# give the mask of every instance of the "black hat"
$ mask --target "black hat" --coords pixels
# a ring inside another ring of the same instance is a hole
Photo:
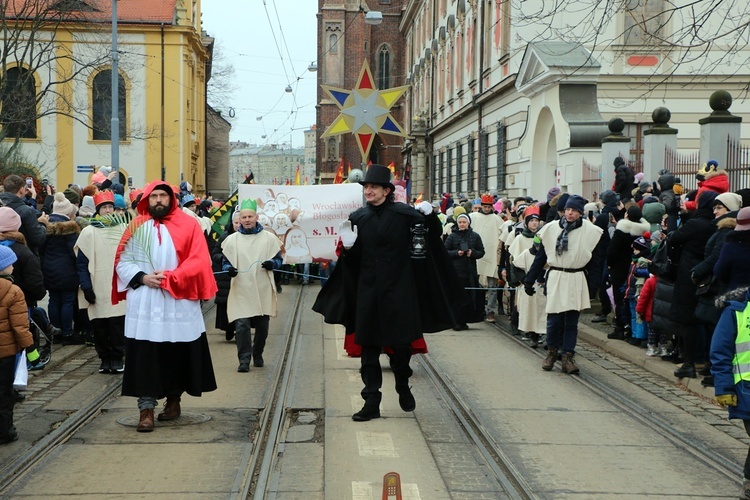
[[[578,195],[570,196],[565,205],[565,209],[570,208],[576,210],[583,215],[585,204],[588,202],[584,198]]]
[[[613,164],[615,168],[617,168],[623,165],[625,165],[625,162],[623,158],[619,156],[618,156],[614,159]]]
[[[375,184],[390,188],[392,193],[396,190],[391,180],[391,171],[386,166],[375,164],[371,164],[367,169],[364,179],[358,183],[362,185],[367,184]]]

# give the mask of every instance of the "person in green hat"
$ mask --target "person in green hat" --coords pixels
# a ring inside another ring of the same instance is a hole
[[[282,260],[281,252],[283,247],[278,237],[270,231],[265,231],[262,225],[258,222],[257,203],[255,199],[245,199],[240,206],[240,224],[237,231],[226,238],[221,246],[224,257],[222,269],[228,273],[232,280],[227,302],[227,318],[229,322],[234,322],[239,363],[237,371],[241,373],[249,372],[251,359],[255,367],[264,367],[263,353],[269,329],[270,317],[277,315],[277,297],[272,270],[281,268]],[[255,337],[251,343],[251,327],[255,327]]]

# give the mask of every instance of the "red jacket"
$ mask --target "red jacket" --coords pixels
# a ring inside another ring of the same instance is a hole
[[[645,282],[640,292],[636,305],[636,312],[644,317],[645,321],[649,323],[652,321],[653,313],[654,296],[657,282],[657,278],[655,275],[651,275]]]
[[[697,209],[700,196],[704,191],[714,191],[720,194],[728,192],[730,187],[727,172],[724,170],[718,170],[707,175],[706,180],[698,182],[698,189],[694,201],[687,201],[685,204],[686,210],[691,211]]]

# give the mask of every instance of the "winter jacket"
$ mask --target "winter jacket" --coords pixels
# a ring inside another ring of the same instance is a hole
[[[13,232],[0,233],[0,245],[8,246],[16,255],[17,259],[13,266],[13,277],[14,283],[23,291],[25,300],[29,307],[33,306],[46,295],[40,261],[38,257],[26,246],[24,236],[20,232],[12,231]]]
[[[643,205],[642,210],[643,218],[650,223],[650,230],[652,233],[660,229],[661,222],[663,217],[666,213],[666,208],[661,202],[657,202],[653,203],[647,203]]]
[[[726,238],[733,230],[736,225],[736,212],[730,212],[713,221],[717,228],[716,232],[709,238],[704,251],[704,259],[691,270],[694,281],[700,282],[712,276],[714,267],[719,257]],[[715,296],[725,294],[729,289],[727,283],[715,280],[709,291],[699,296],[695,314],[695,318],[710,324],[715,325],[719,318],[721,312],[715,305]]]
[[[701,194],[706,191],[714,191],[719,194],[721,194],[729,191],[729,179],[726,171],[722,169],[710,172],[706,175],[706,179],[698,182],[698,191],[693,201],[687,201],[685,204],[685,208],[689,211],[695,210],[698,206]]]
[[[711,372],[714,377],[715,396],[730,394],[735,394],[737,398],[737,406],[728,406],[729,418],[734,419],[750,420],[750,381],[741,381],[735,385],[733,371],[733,360],[736,353],[735,342],[738,333],[737,312],[744,311],[750,299],[750,294],[747,288],[741,288],[731,292],[722,298],[723,310],[719,321],[714,330],[710,350]]]
[[[445,247],[458,276],[460,281],[464,284],[470,286],[475,286],[478,282],[478,278],[476,266],[476,260],[484,257],[485,251],[480,235],[472,230],[470,227],[463,231],[459,230],[456,225],[451,233],[445,241]],[[459,256],[458,252],[464,244],[466,248],[471,249],[471,257]]]
[[[638,297],[639,285],[639,280],[642,281],[649,277],[649,273],[647,267],[647,262],[644,258],[639,261],[633,261],[630,266],[627,277],[624,297],[628,299],[635,299]]]
[[[716,278],[720,282],[726,283],[727,289],[730,290],[750,285],[750,247],[750,231],[731,231],[727,236],[713,271]]]
[[[52,214],[47,227],[47,235],[46,242],[42,250],[42,266],[45,288],[51,291],[59,291],[76,290],[79,285],[76,257],[74,250],[75,245],[81,230],[80,226],[75,222],[62,215]]]
[[[29,329],[28,311],[23,294],[20,288],[7,279],[0,279],[0,358],[14,356],[23,349],[30,347],[33,343],[33,339]]]
[[[648,222],[643,218],[638,221],[632,221],[626,218],[617,222],[616,227],[607,251],[607,263],[611,280],[613,286],[621,286],[625,283],[628,273],[629,266],[631,262],[632,248],[632,243],[645,232],[649,230],[650,226]]]
[[[675,325],[670,316],[671,305],[674,294],[674,282],[662,277],[657,277],[655,286],[652,313],[652,319],[650,324],[650,328],[661,333],[669,334],[675,330]]]
[[[45,241],[47,232],[44,224],[38,222],[38,213],[17,196],[14,194],[5,192],[0,194],[0,201],[5,206],[11,208],[18,213],[21,219],[21,223],[20,232],[25,236],[27,245],[33,252],[38,253]]]
[[[613,191],[619,194],[621,201],[624,201],[632,198],[632,191],[635,180],[634,172],[626,165],[621,165],[615,169],[615,179],[613,187]]]
[[[712,221],[713,217],[711,207],[703,206],[695,211],[690,218],[669,236],[668,242],[670,246],[670,255],[673,259],[677,259],[677,270],[674,299],[672,307],[672,319],[679,323],[692,323],[694,319],[694,313],[698,300],[696,293],[697,286],[692,282],[691,275],[693,268],[703,260],[706,244],[715,230],[715,226]]]
[[[228,273],[222,272],[222,263],[223,257],[222,248],[222,244],[230,234],[235,232],[231,223],[231,222],[227,225],[228,229],[220,237],[217,243],[213,248],[211,255],[212,259],[212,267],[215,273],[214,275],[217,284],[218,290],[214,300],[216,304],[226,304],[230,289],[232,280]]]
[[[675,182],[675,175],[668,173],[660,176],[658,182],[660,189],[659,202],[663,204],[666,210],[667,216],[667,231],[670,232],[677,229],[678,216],[680,209],[679,201],[673,189]]]
[[[657,278],[655,275],[651,275],[646,280],[641,290],[636,303],[636,312],[644,318],[646,322],[650,324],[653,320],[654,298],[657,282]]]

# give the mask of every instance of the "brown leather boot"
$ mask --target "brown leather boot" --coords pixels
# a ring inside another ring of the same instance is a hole
[[[180,404],[181,398],[178,396],[167,396],[163,411],[157,417],[159,421],[169,421],[177,419],[181,414],[181,409]]]
[[[547,371],[551,371],[553,368],[558,356],[558,349],[548,348],[547,355],[543,362],[542,366],[543,370]]]
[[[154,429],[154,409],[150,408],[148,409],[140,410],[140,418],[139,423],[137,427],[137,432],[152,432]]]
[[[579,368],[575,365],[574,358],[574,353],[570,352],[563,354],[562,361],[562,372],[573,375],[579,373]]]

